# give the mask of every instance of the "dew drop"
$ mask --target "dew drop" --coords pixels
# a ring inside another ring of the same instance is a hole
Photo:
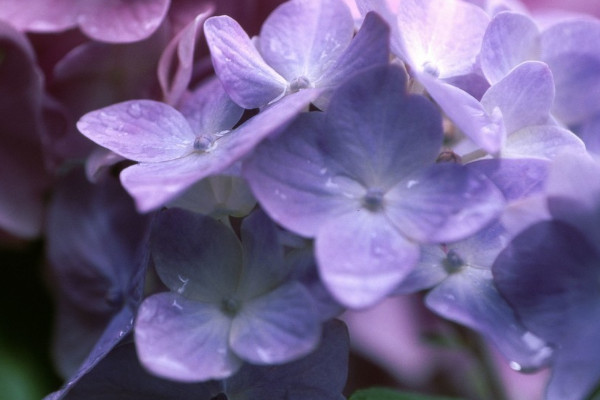
[[[422,64],[422,68],[424,72],[436,78],[440,76],[440,72],[439,68],[434,62],[430,61],[427,61]]]
[[[275,189],[275,190],[274,194],[282,200],[286,200],[287,199],[287,195],[280,191],[279,189]]]
[[[203,153],[209,152],[215,149],[217,144],[216,138],[210,135],[201,135],[196,137],[193,145],[193,149],[199,152],[205,152]]]
[[[142,115],[142,111],[140,105],[137,103],[132,103],[128,106],[127,111],[127,112],[131,117],[136,118],[136,119],[141,117]]]
[[[418,180],[409,180],[406,185],[406,188],[409,189],[410,189],[419,183]]]
[[[518,363],[514,361],[511,361],[509,364],[510,368],[514,370],[515,371],[520,371],[522,370],[522,366]]]

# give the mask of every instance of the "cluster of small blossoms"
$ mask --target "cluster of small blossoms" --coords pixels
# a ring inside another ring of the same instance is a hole
[[[56,367],[67,383],[46,400],[100,398],[234,400],[284,399],[343,400],[350,352],[348,329],[339,318],[346,311],[371,309],[392,296],[420,293],[428,310],[481,336],[516,372],[551,370],[543,396],[547,400],[591,399],[600,384],[600,136],[600,21],[588,15],[554,12],[536,18],[516,0],[265,0],[259,2],[162,0],[29,0],[27,7],[17,0],[8,0],[0,8],[0,90],[2,94],[0,229],[14,240],[43,237],[49,279],[56,306],[53,351]]]

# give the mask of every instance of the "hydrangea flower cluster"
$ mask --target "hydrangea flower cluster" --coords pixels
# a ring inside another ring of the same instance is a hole
[[[499,353],[500,364],[520,373],[550,370],[539,397],[548,400],[596,399],[600,383],[600,201],[600,21],[591,16],[569,13],[533,14],[517,0],[266,0],[250,2],[189,0],[30,1],[28,5],[9,0],[0,9],[0,81],[2,121],[0,187],[0,238],[7,245],[43,237],[47,280],[56,303],[52,350],[56,369],[66,382],[45,399],[154,399],[258,400],[262,399],[359,400],[347,379],[353,334],[352,313],[367,312],[400,295],[424,304],[417,312],[485,345],[463,344],[465,351]],[[450,395],[501,400],[510,395],[477,391],[480,383],[456,384]]]

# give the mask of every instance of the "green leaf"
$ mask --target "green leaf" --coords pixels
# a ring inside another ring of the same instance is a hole
[[[405,392],[401,392],[391,389],[374,387],[376,388],[363,389],[356,392],[348,399],[351,400],[461,400],[457,398],[424,395],[416,393]]]

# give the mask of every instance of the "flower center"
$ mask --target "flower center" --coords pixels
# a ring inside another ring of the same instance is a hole
[[[362,205],[367,209],[371,211],[377,211],[383,208],[384,197],[384,193],[381,189],[375,188],[369,188],[366,193],[362,199]]]
[[[299,91],[303,89],[309,88],[312,86],[308,78],[304,76],[299,76],[292,80],[289,84],[289,93],[294,93]]]
[[[446,255],[446,257],[443,261],[444,267],[448,273],[454,273],[458,271],[464,264],[464,262],[460,256],[451,248]]]
[[[237,314],[241,308],[241,302],[237,299],[231,296],[228,296],[221,301],[221,311],[227,315],[232,317],[236,315],[238,315]]]

